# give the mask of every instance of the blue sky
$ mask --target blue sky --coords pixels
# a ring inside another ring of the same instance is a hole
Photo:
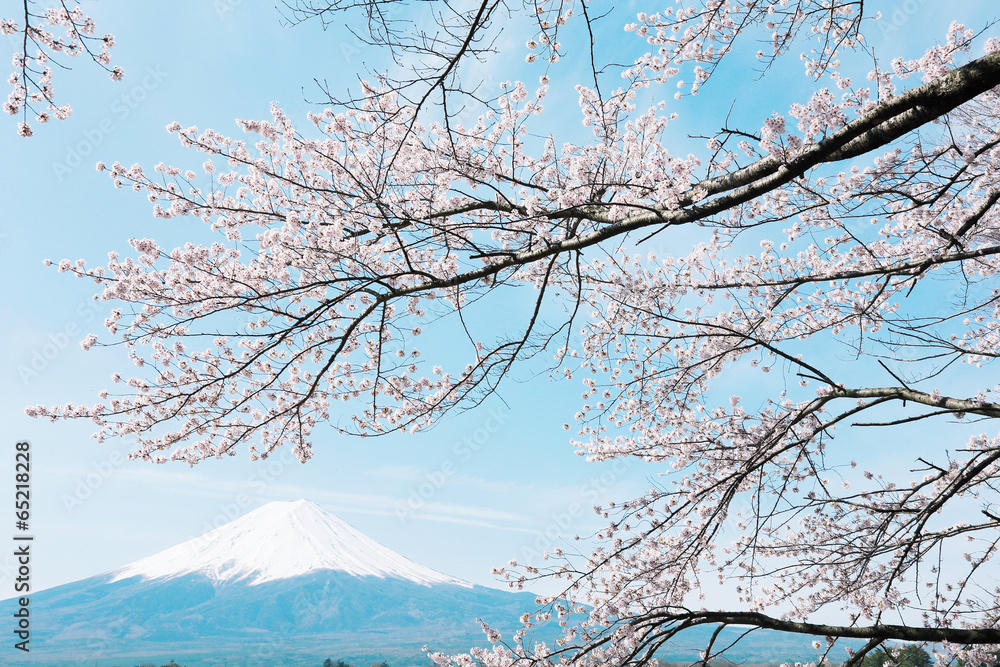
[[[155,222],[144,196],[114,189],[106,176],[94,171],[95,161],[189,166],[202,162],[163,130],[172,121],[236,133],[234,118],[267,118],[270,101],[277,101],[305,125],[306,97],[319,97],[313,78],[329,77],[332,89],[358,88],[354,72],[379,63],[384,56],[343,31],[321,31],[315,24],[283,29],[276,10],[235,1],[129,5],[128,15],[117,14],[118,3],[88,3],[100,30],[114,32],[119,42],[112,59],[127,71],[118,85],[89,63],[72,61],[73,71],[56,73],[57,94],[75,108],[70,120],[41,127],[29,141],[17,138],[12,124],[0,132],[0,151],[8,158],[0,169],[0,262],[11,286],[1,297],[3,347],[0,355],[2,417],[8,441],[0,468],[12,481],[14,440],[32,442],[32,526],[36,541],[32,580],[35,591],[107,571],[190,538],[269,501],[305,497],[326,507],[385,545],[431,567],[485,585],[497,585],[489,568],[552,546],[554,534],[594,528],[591,509],[597,496],[632,494],[648,485],[635,466],[595,466],[574,455],[561,424],[572,419],[580,386],[541,379],[506,386],[499,397],[477,411],[450,418],[427,434],[362,440],[339,438],[332,431],[318,435],[314,459],[302,466],[288,453],[260,466],[244,456],[201,464],[156,466],[126,461],[128,442],[93,443],[91,424],[36,421],[23,416],[24,405],[92,401],[124,358],[118,348],[82,351],[77,343],[89,332],[102,334],[106,305],[91,300],[96,285],[44,267],[42,260],[83,257],[98,264],[112,248],[127,253],[127,239],[151,236],[170,248],[201,231],[198,221]],[[0,556],[0,597],[7,597],[12,562]]]
[[[109,250],[128,251],[127,239],[149,236],[168,248],[202,232],[194,220],[155,221],[144,196],[117,190],[93,168],[95,161],[195,166],[204,159],[184,150],[163,128],[173,121],[235,134],[234,118],[267,118],[270,101],[277,101],[304,127],[308,103],[320,95],[313,78],[326,79],[334,92],[356,87],[356,73],[385,64],[385,56],[342,30],[321,31],[316,24],[284,29],[274,8],[242,0],[178,1],[169,3],[87,2],[101,32],[113,32],[119,41],[112,60],[126,69],[126,79],[116,84],[88,62],[72,62],[72,72],[56,72],[56,94],[75,108],[71,119],[41,127],[30,140],[19,139],[9,118],[0,130],[0,264],[7,287],[0,296],[0,413],[6,442],[0,444],[0,474],[13,481],[13,445],[18,439],[32,442],[32,526],[36,539],[32,578],[35,591],[112,569],[176,544],[272,500],[308,498],[334,512],[376,540],[425,565],[485,585],[497,585],[489,570],[515,556],[519,560],[597,526],[590,509],[598,498],[628,498],[643,492],[659,470],[641,463],[591,464],[574,455],[562,426],[578,409],[580,384],[522,376],[477,410],[451,417],[428,433],[359,440],[318,432],[314,459],[302,466],[287,453],[264,463],[251,463],[245,454],[223,461],[155,466],[125,460],[129,442],[93,443],[90,423],[50,423],[26,418],[24,405],[93,402],[111,373],[125,364],[120,348],[83,350],[77,344],[89,332],[101,334],[108,306],[91,300],[96,286],[44,267],[43,259],[84,258],[99,264]],[[696,146],[684,135],[715,130],[697,125],[698,109],[725,108],[738,96],[743,117],[759,119],[801,97],[810,87],[793,58],[784,100],[756,95],[745,67],[724,69],[696,100],[678,104],[677,153]],[[879,52],[916,56],[915,46],[946,28],[938,17],[955,15],[954,3],[912,2],[889,6],[904,18],[880,39]],[[582,140],[573,89],[582,72],[571,59],[552,69],[553,86],[544,123]],[[489,81],[519,75],[532,84],[543,70],[523,65],[525,35],[515,34],[500,40],[501,57],[476,68]],[[10,595],[11,560],[0,555],[0,598]],[[2,0],[0,16],[16,15],[17,1]],[[0,38],[1,61],[8,62],[14,45]],[[618,9],[624,21],[642,5],[632,2]],[[615,39],[628,39],[611,17],[608,32]],[[672,90],[650,91],[650,101],[672,97]],[[655,238],[646,249],[665,254]]]

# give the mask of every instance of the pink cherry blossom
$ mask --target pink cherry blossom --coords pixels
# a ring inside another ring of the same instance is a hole
[[[42,10],[36,6],[38,0],[24,0],[24,23],[12,19],[0,18],[0,33],[7,35],[20,34],[22,44],[29,48],[28,52],[16,53],[13,60],[14,70],[8,81],[12,88],[3,109],[10,115],[21,115],[22,120],[18,124],[18,135],[29,138],[33,133],[27,122],[29,112],[41,124],[53,117],[63,121],[71,115],[71,105],[56,106],[53,83],[53,62],[59,68],[68,68],[65,56],[72,58],[85,53],[94,62],[106,70],[114,81],[122,80],[124,73],[121,67],[110,67],[110,50],[116,42],[111,34],[100,37],[94,36],[95,25],[91,17],[85,15],[78,2],[67,2]],[[43,105],[44,111],[38,110]]]

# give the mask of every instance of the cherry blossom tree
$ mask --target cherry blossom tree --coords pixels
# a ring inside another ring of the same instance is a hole
[[[58,270],[95,280],[109,306],[106,341],[120,344],[138,370],[114,377],[95,405],[29,406],[33,417],[93,419],[98,438],[137,437],[139,460],[197,462],[247,451],[255,459],[286,445],[304,462],[327,427],[361,436],[427,428],[447,412],[475,407],[521,367],[582,380],[584,393],[575,428],[577,453],[597,461],[634,456],[669,473],[648,495],[596,508],[606,522],[591,553],[555,552],[497,569],[516,588],[542,576],[566,583],[512,638],[486,628],[494,648],[435,660],[442,665],[641,665],[684,629],[715,626],[704,661],[731,649],[725,626],[818,635],[817,656],[852,665],[891,640],[935,644],[942,659],[989,663],[1000,644],[1000,597],[994,560],[1000,537],[1000,440],[988,421],[1000,415],[991,362],[1000,348],[1000,216],[1000,42],[988,29],[954,24],[916,60],[874,58],[880,16],[861,0],[703,0],[637,16],[625,29],[637,53],[619,68],[601,59],[611,34],[588,2],[441,4],[434,33],[390,17],[399,3],[371,0],[356,3],[301,3],[289,8],[289,20],[333,20],[336,11],[362,12],[371,42],[393,50],[402,72],[372,78],[357,95],[332,98],[300,128],[277,106],[268,120],[242,120],[238,136],[173,124],[167,129],[206,158],[200,170],[97,164],[116,184],[146,194],[159,218],[199,217],[216,240],[169,249],[150,239],[132,239],[135,256],[110,255],[106,267],[62,259]],[[753,40],[767,43],[757,54],[759,95],[786,84],[765,74],[800,54],[812,94],[748,127],[731,127],[725,105],[697,154],[680,155],[665,141],[677,98],[697,95]],[[507,81],[494,96],[465,75],[465,63],[490,56],[499,31],[520,29],[514,15],[528,16],[527,61],[546,63],[538,87]],[[587,142],[560,136],[545,120],[549,81],[571,57],[584,58],[593,77],[576,86]],[[481,308],[519,287],[533,290],[532,306],[492,337],[477,333]],[[445,329],[463,332],[463,363],[423,355],[420,342]],[[877,428],[901,465],[889,470],[866,462],[864,441]],[[952,438],[912,448],[898,436],[914,424],[938,425]],[[533,625],[555,617],[565,630],[554,645],[531,642]],[[715,582],[731,595],[728,607],[711,606],[698,593]],[[865,640],[862,648],[845,652],[840,639]],[[678,91],[641,108],[672,82]],[[674,248],[668,257],[649,251],[650,244]]]
[[[53,85],[53,67],[66,68],[64,55],[73,58],[84,54],[108,72],[113,81],[122,80],[124,73],[122,68],[110,65],[110,49],[116,44],[113,35],[109,34],[99,37],[95,35],[96,26],[92,18],[84,13],[78,2],[63,0],[56,0],[43,8],[37,0],[23,0],[21,4],[23,10],[19,18],[0,18],[0,34],[17,37],[22,49],[13,55],[14,70],[8,80],[11,90],[3,107],[9,115],[21,117],[17,132],[24,137],[30,137],[33,133],[28,117],[39,123],[45,123],[52,119],[63,120],[70,116],[71,105],[56,106]]]

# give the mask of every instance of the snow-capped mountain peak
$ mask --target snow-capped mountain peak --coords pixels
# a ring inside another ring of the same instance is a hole
[[[471,587],[470,583],[443,574],[413,562],[374,541],[334,515],[306,500],[269,503],[204,535],[128,565],[112,573],[112,582],[137,576],[147,579],[172,578],[198,572],[218,583],[241,580],[253,585],[325,570],[342,572],[359,577],[400,578],[424,585],[447,584]]]

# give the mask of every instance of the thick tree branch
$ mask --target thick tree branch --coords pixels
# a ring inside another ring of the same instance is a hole
[[[836,387],[831,390],[831,396],[864,399],[892,398],[904,401],[910,401],[955,412],[963,412],[982,415],[995,418],[1000,417],[1000,404],[968,399],[958,399],[915,390],[904,387],[876,387],[851,389]]]
[[[983,644],[1000,644],[1000,628],[971,629],[942,627],[924,627],[883,624],[868,626],[849,626],[811,623],[779,619],[757,612],[746,612],[706,611],[702,612],[654,612],[644,615],[636,624],[682,622],[694,625],[710,624],[745,625],[798,634],[854,639],[874,639],[913,642],[947,642],[966,645]]]

